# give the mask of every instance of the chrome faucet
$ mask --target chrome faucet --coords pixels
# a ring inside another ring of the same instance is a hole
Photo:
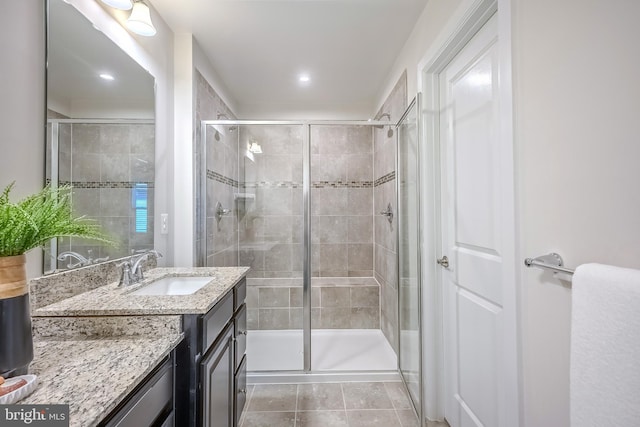
[[[57,260],[64,261],[68,259],[74,259],[78,262],[72,264],[70,260],[66,267],[70,269],[83,266],[91,264],[91,260],[86,258],[82,255],[76,252],[70,251],[64,251],[58,255]]]
[[[137,283],[144,279],[142,267],[142,262],[148,259],[149,255],[155,255],[157,259],[162,257],[162,254],[155,250],[148,250],[136,255],[132,256],[130,260],[125,261],[117,266],[122,268],[122,271],[119,286],[126,286]]]
[[[74,259],[78,261],[75,263],[71,263],[67,264],[67,268],[70,269],[81,267],[109,260],[109,256],[101,258],[92,258],[92,252],[94,252],[90,249],[86,252],[88,252],[88,257],[84,257],[84,256],[76,252],[72,251],[65,251],[59,254],[57,260],[64,261],[68,259]]]
[[[137,282],[144,279],[142,267],[142,261],[147,260],[149,256],[153,254],[157,258],[161,258],[162,254],[155,250],[149,250],[142,253],[132,262],[132,272],[135,282]]]

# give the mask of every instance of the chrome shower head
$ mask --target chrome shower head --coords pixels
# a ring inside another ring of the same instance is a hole
[[[375,118],[374,120],[379,120],[385,117],[386,117],[388,121],[391,121],[391,117],[390,114],[385,112],[386,113],[382,113]],[[390,125],[387,133],[387,137],[390,138],[392,137],[394,133],[393,129]],[[382,129],[386,126],[384,125],[374,125],[374,128],[381,129]]]

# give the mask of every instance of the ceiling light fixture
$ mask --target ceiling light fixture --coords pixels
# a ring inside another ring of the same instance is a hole
[[[122,10],[130,10],[133,6],[133,1],[131,0],[101,0],[103,3],[111,7]]]
[[[110,74],[106,73],[102,73],[98,76],[101,78],[105,80],[111,81],[115,80],[114,76]]]
[[[310,79],[309,75],[304,74],[299,76],[299,82],[303,83],[307,83],[311,80]]]
[[[127,21],[127,27],[134,33],[144,36],[151,36],[155,35],[157,31],[153,25],[151,20],[149,7],[141,0],[136,0],[133,5],[133,9],[130,16]]]

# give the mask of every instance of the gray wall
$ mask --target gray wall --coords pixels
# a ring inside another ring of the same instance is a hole
[[[40,0],[0,1],[0,55],[2,62],[0,73],[0,127],[2,134],[0,141],[0,187],[4,188],[9,182],[16,181],[13,194],[15,199],[42,189],[44,182],[45,131],[45,19],[44,2]],[[30,252],[27,262],[27,273],[30,278],[42,274],[42,255],[40,250]]]

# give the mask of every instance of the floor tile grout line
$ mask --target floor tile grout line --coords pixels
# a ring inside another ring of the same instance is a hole
[[[241,427],[244,427],[246,416],[249,411],[249,406],[255,390],[255,385],[251,386],[251,391],[248,393],[247,400],[245,403],[245,410],[243,410]]]
[[[297,384],[296,387],[296,402],[294,414],[294,427],[298,426],[297,425],[298,411],[298,404],[299,392],[300,384]]]

